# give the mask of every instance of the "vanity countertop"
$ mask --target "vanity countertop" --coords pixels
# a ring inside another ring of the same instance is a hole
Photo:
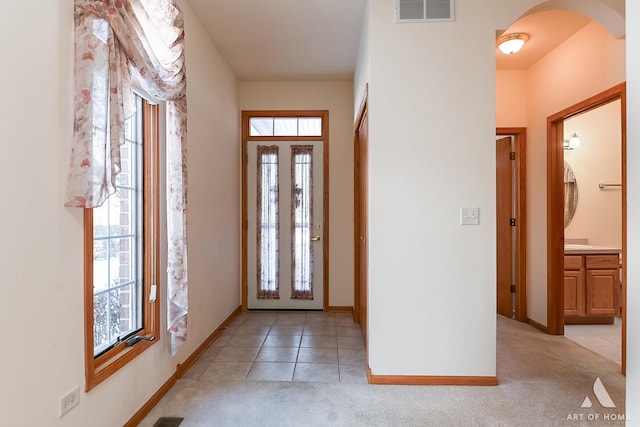
[[[599,246],[580,244],[564,244],[564,253],[568,255],[595,254],[620,254],[622,249],[616,248]]]

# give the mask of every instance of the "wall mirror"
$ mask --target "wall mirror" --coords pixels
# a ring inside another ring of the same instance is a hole
[[[564,163],[564,228],[566,228],[570,223],[576,211],[578,200],[578,187],[574,172],[566,161]]]

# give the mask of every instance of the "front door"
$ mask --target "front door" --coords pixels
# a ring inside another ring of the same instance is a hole
[[[248,309],[323,309],[323,141],[254,141],[248,140],[247,145],[247,297]]]

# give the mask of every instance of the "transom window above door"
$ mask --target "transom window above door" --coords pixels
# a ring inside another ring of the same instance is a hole
[[[249,128],[250,136],[261,136],[265,137],[272,136],[322,136],[322,117],[251,117],[249,121]]]

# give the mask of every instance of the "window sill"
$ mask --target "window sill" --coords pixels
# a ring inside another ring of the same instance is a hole
[[[142,340],[130,347],[125,347],[123,342],[104,355],[87,363],[86,381],[85,390],[87,392],[91,390],[101,383],[145,351],[159,340],[158,338],[152,341],[146,341]],[[151,334],[143,334],[146,336],[151,336]]]

